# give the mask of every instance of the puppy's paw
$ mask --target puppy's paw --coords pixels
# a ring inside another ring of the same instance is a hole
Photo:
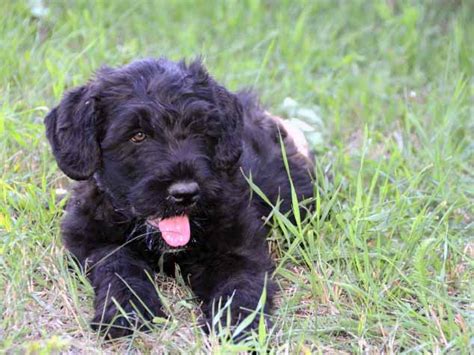
[[[116,303],[111,301],[104,305],[99,305],[91,322],[91,327],[106,337],[111,339],[123,337],[132,334],[135,330],[146,331],[151,331],[152,327],[149,322],[155,317],[166,317],[165,313],[161,310],[161,305],[156,295],[156,299],[143,304],[144,300],[138,301],[131,298],[120,302],[120,307],[117,307]]]
[[[230,310],[230,316],[225,310],[222,314],[210,312],[205,306],[203,310],[205,316],[203,318],[200,322],[200,326],[205,333],[209,335],[212,331],[216,334],[222,334],[237,343],[248,337],[252,332],[258,330],[260,323],[261,315],[259,312],[253,313],[238,307],[233,306]],[[263,319],[266,329],[272,328],[272,323],[268,316],[264,315]],[[227,329],[227,333],[222,331]]]

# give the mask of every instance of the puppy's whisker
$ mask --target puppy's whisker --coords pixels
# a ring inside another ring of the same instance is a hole
[[[143,237],[146,234],[140,234],[128,240],[124,243],[118,246],[110,252],[93,264],[88,268],[88,271],[92,270],[94,268],[98,265],[105,261],[105,260],[113,255],[121,249],[123,248],[134,241],[135,241]]]

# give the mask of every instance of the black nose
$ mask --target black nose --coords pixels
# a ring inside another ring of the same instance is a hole
[[[178,182],[174,183],[168,188],[168,192],[172,200],[177,203],[184,205],[190,205],[195,202],[199,199],[199,193],[200,191],[199,186],[196,182],[192,181],[187,181],[183,182]]]

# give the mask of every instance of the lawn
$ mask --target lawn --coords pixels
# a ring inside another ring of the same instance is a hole
[[[398,1],[198,1],[4,1],[0,3],[0,184],[0,352],[24,353],[77,352],[207,352],[224,353],[254,350],[273,353],[320,353],[471,352],[474,346],[473,288],[474,278],[474,77],[474,2],[466,0]],[[269,221],[274,227],[269,239],[278,266],[274,276],[281,288],[271,330],[261,331],[234,345],[218,334],[204,336],[197,326],[198,304],[182,281],[159,276],[157,282],[170,318],[156,321],[156,330],[110,343],[89,329],[93,291],[84,276],[69,272],[72,265],[60,242],[59,227],[64,202],[57,203],[57,188],[68,188],[71,182],[57,168],[44,135],[43,117],[67,89],[83,83],[101,65],[117,66],[142,57],[192,58],[201,54],[211,73],[233,91],[248,86],[255,88],[270,111],[288,118],[283,102],[290,96],[305,113],[311,112],[319,121],[315,143],[317,163],[313,214],[295,226],[279,215]]]

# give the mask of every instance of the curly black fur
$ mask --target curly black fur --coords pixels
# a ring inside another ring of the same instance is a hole
[[[60,104],[49,113],[45,120],[48,138],[60,169],[72,179],[79,180],[70,199],[62,225],[62,234],[65,245],[87,273],[95,291],[95,315],[92,323],[95,328],[109,326],[106,330],[109,336],[116,337],[129,334],[132,323],[164,314],[152,280],[161,256],[165,272],[174,275],[175,265],[179,265],[182,274],[203,304],[202,309],[208,321],[211,317],[214,301],[234,296],[230,307],[234,325],[249,310],[255,309],[266,281],[267,299],[264,311],[270,312],[275,291],[275,284],[265,278],[274,270],[265,239],[268,230],[261,218],[270,213],[269,206],[250,192],[249,186],[243,175],[250,176],[272,202],[282,199],[281,209],[286,212],[291,208],[290,185],[284,166],[280,146],[280,133],[283,138],[294,184],[299,197],[311,197],[313,191],[309,172],[312,164],[299,153],[283,128],[262,110],[253,96],[247,92],[232,94],[214,80],[198,60],[190,64],[151,59],[139,61],[118,69],[102,68],[88,84],[66,92]],[[184,214],[189,216],[192,239],[182,250],[166,254],[160,232],[145,223],[149,217],[165,218]],[[170,199],[168,188],[177,181],[193,181],[199,185],[199,199],[196,203],[180,204]],[[143,142],[134,142],[129,139],[139,131],[147,135]],[[118,316],[113,298],[131,317]]]

